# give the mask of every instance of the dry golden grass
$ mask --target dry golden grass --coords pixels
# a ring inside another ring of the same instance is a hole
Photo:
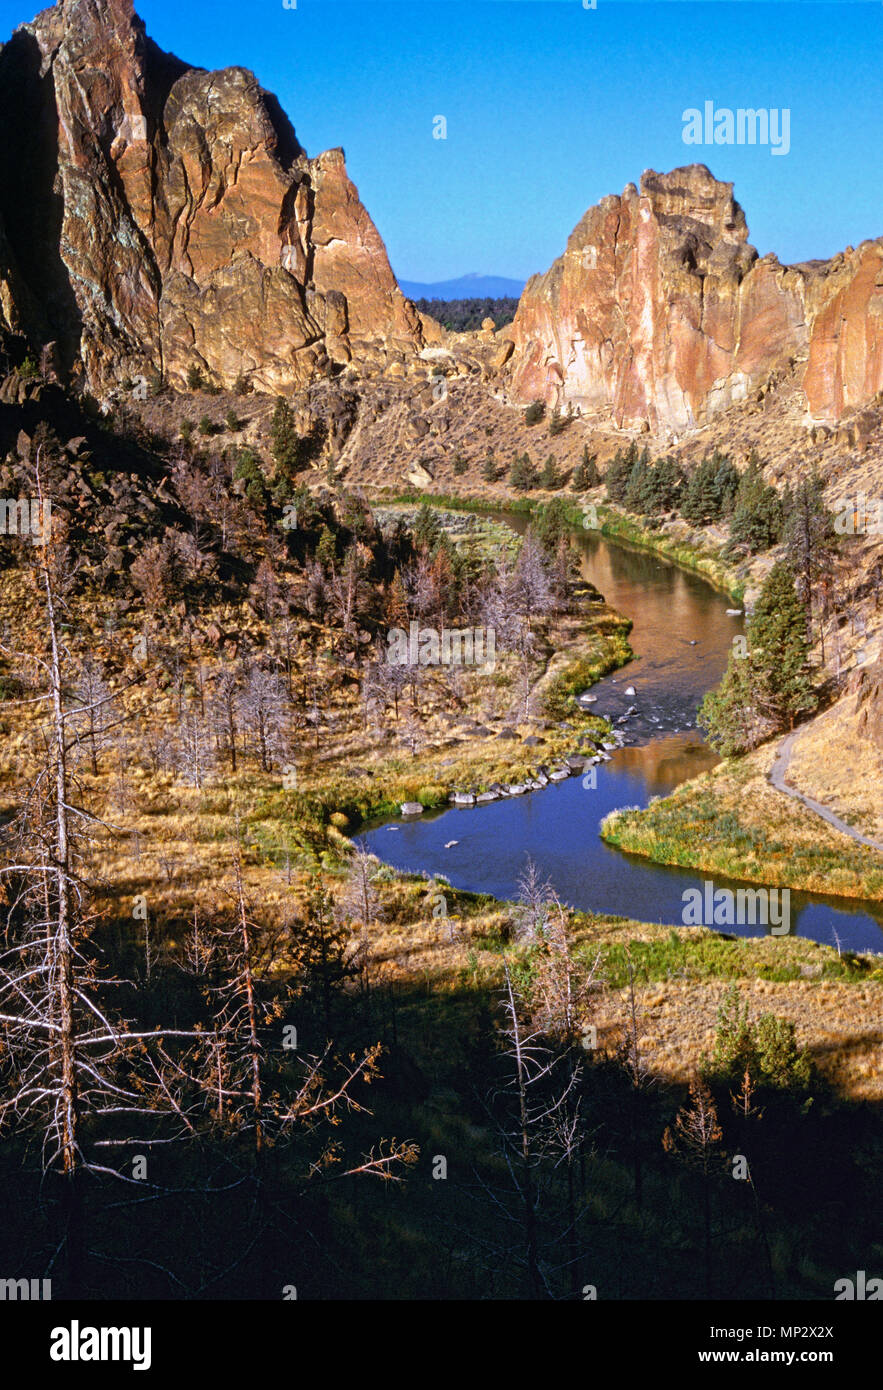
[[[611,843],[660,862],[696,868],[734,878],[831,895],[883,900],[883,859],[878,852],[858,844],[826,823],[810,809],[774,789],[767,780],[778,746],[778,739],[743,758],[725,762],[678,788],[672,795],[638,812],[625,812],[606,822],[602,832]]]
[[[870,837],[883,840],[883,750],[861,727],[862,712],[854,695],[848,695],[807,725],[794,743],[786,779],[791,786],[825,805],[841,819]]]

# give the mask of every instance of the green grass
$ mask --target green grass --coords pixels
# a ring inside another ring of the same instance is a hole
[[[807,978],[857,983],[883,979],[883,958],[846,952],[839,956],[833,949],[796,937],[769,939],[732,938],[712,932],[687,932],[670,929],[668,934],[650,940],[638,939],[611,942],[601,947],[604,979],[611,989],[625,989],[629,984],[628,956],[631,962],[635,983],[639,985],[670,980],[755,979],[784,982]],[[589,941],[580,948],[583,954],[592,956],[595,949]]]
[[[836,846],[806,824],[812,813],[790,804],[764,813],[746,790],[743,806],[739,804],[739,789],[753,775],[750,765],[732,762],[725,766],[735,785],[720,785],[711,773],[684,784],[668,797],[653,801],[644,809],[627,808],[609,813],[599,830],[606,843],[662,863],[715,872],[725,877],[839,896],[880,900],[883,896],[883,866],[877,855],[846,840]]]
[[[546,709],[551,718],[559,719],[571,717],[580,708],[576,703],[576,696],[614,669],[622,667],[633,659],[634,653],[626,638],[632,626],[631,619],[615,617],[604,627],[608,630],[599,631],[590,638],[587,652],[568,664],[548,683],[543,692]]]

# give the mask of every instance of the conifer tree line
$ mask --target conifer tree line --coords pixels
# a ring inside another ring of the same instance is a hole
[[[796,500],[789,487],[781,494],[764,480],[762,462],[754,450],[741,473],[726,454],[716,448],[689,471],[670,455],[651,460],[649,449],[640,450],[635,440],[626,448],[617,451],[604,476],[607,500],[639,514],[653,518],[673,511],[696,526],[725,522],[729,531],[729,550],[732,556],[761,553],[783,540]]]

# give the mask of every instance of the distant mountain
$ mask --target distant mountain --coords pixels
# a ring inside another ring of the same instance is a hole
[[[412,299],[436,299],[447,300],[482,297],[500,298],[505,297],[520,297],[526,281],[490,275],[471,273],[458,278],[440,282],[425,283],[400,280],[399,284],[403,294]]]

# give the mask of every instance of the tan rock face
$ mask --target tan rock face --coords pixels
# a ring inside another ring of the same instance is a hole
[[[138,371],[161,370],[173,381],[198,364],[226,387],[243,371],[265,389],[281,389],[355,358],[381,362],[386,351],[415,353],[423,343],[417,310],[399,292],[381,239],[347,175],[341,150],[309,160],[278,104],[244,68],[211,73],[188,68],[151,44],[129,0],[64,0],[13,35],[0,54],[0,303],[3,321],[22,327],[36,343],[57,339],[63,367],[100,395]]]
[[[529,280],[507,337],[515,344],[508,369],[513,397],[523,401],[539,398],[555,406],[570,402],[585,412],[608,414],[619,427],[649,425],[679,433],[704,423],[711,414],[745,398],[776,369],[809,358],[806,387],[810,412],[821,418],[834,418],[880,389],[881,320],[875,318],[883,243],[866,243],[837,274],[826,275],[815,266],[785,268],[773,257],[760,258],[749,244],[745,217],[728,184],[716,181],[704,165],[695,165],[666,174],[644,173],[639,192],[633,184],[588,211],[571,236],[564,254],[545,274]],[[833,339],[844,311],[845,305],[850,331]]]
[[[866,243],[833,259],[817,279],[814,296],[818,306],[813,316],[809,356],[803,384],[810,413],[819,420],[836,420],[846,411],[861,405],[883,390],[883,240]]]

